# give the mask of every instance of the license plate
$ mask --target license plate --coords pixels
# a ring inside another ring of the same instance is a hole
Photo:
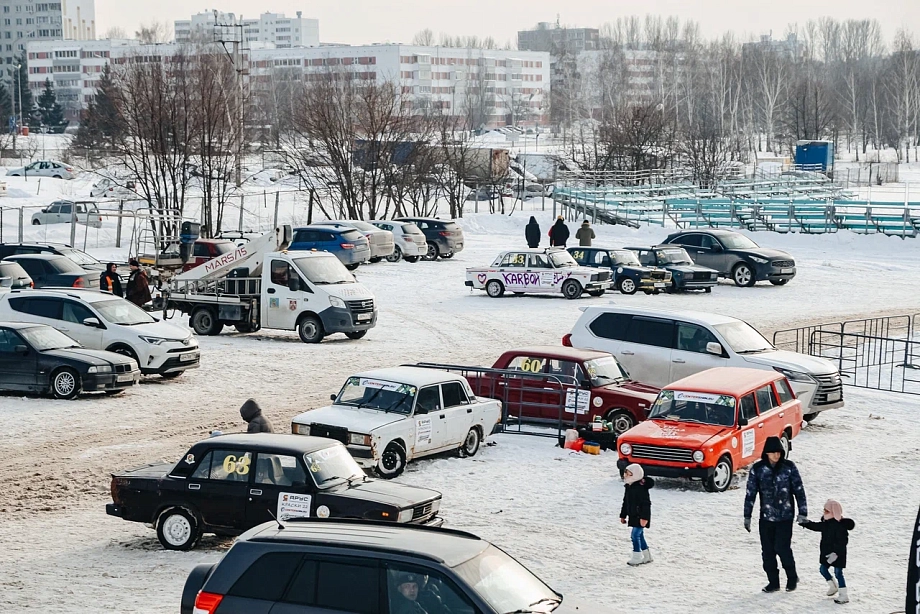
[[[658,288],[662,288],[666,287],[666,284],[664,283],[656,283],[655,282],[654,287]]]
[[[118,375],[116,378],[116,382],[128,382],[133,380],[135,375],[131,374],[124,374],[122,375]]]
[[[782,274],[792,274],[794,271],[794,269],[788,268],[784,268],[780,270],[781,275]]]
[[[359,321],[366,321],[371,320],[372,316],[372,314],[366,313],[360,313],[362,314],[357,314],[356,319]]]
[[[841,391],[837,391],[828,394],[827,399],[828,402],[834,402],[839,401],[842,397],[842,393]]]
[[[198,358],[198,354],[196,353],[185,353],[187,354],[182,354],[180,357],[180,362],[188,362],[196,360]]]

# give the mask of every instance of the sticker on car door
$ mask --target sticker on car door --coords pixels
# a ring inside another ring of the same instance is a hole
[[[587,414],[589,409],[591,394],[590,390],[580,390],[569,388],[566,392],[566,412],[571,414],[574,410],[579,414]]]
[[[430,445],[432,442],[432,425],[431,418],[425,418],[416,420],[416,444],[417,446],[421,444]]]
[[[742,459],[753,455],[756,447],[755,435],[756,435],[754,428],[742,432]]]
[[[278,500],[276,514],[276,518],[280,521],[289,520],[293,518],[309,518],[312,499],[311,495],[295,493],[280,492]]]

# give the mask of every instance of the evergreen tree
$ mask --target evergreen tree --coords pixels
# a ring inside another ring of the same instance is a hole
[[[6,132],[8,125],[9,118],[13,116],[13,112],[12,99],[10,95],[10,91],[4,83],[0,80],[0,130]]]
[[[54,133],[63,133],[69,123],[65,118],[64,109],[57,103],[55,93],[50,79],[46,79],[44,89],[38,100],[37,109],[36,113],[42,125],[48,128],[48,131]]]
[[[79,149],[95,149],[105,147],[110,148],[121,136],[123,132],[123,123],[116,106],[117,88],[108,65],[104,68],[93,97],[82,114],[80,124],[73,145]]]

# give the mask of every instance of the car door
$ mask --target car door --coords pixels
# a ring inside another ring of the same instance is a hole
[[[46,161],[43,161],[39,163],[38,175],[48,177],[52,176],[53,172],[52,166],[50,162]]]
[[[258,452],[255,457],[246,510],[246,526],[251,527],[275,519],[284,520],[298,515],[302,513],[308,517],[312,516],[315,509],[313,498],[315,491],[315,486],[307,477],[302,458],[291,455]],[[283,512],[286,518],[279,518]]]
[[[186,495],[187,502],[197,509],[206,524],[215,527],[223,527],[235,530],[245,529],[253,453],[249,451],[236,449],[213,449],[206,454],[188,480]]]
[[[55,327],[88,348],[102,348],[104,332],[102,328],[83,324],[87,318],[94,318],[101,323],[101,319],[86,306],[73,300],[63,300],[62,311],[62,319]]]
[[[6,328],[0,328],[0,389],[22,390],[33,386],[37,383],[38,353],[31,348],[14,330]],[[26,353],[16,351],[24,345],[27,349]]]
[[[675,324],[673,320],[662,318],[633,315],[627,330],[625,340],[621,343],[616,356],[626,367],[631,376],[637,380],[655,386],[665,386],[671,382],[670,376],[671,354],[673,348],[675,335]]]
[[[20,321],[47,325],[56,328],[61,324],[63,300],[58,298],[48,297],[32,297],[23,296],[8,299],[12,309],[22,315],[22,317],[13,317],[14,321]]]
[[[506,289],[516,292],[521,292],[534,289],[528,287],[525,273],[527,260],[525,253],[508,253],[502,260],[499,266],[501,273],[501,277]]]
[[[508,375],[500,376],[498,387],[499,398],[502,402],[504,410],[508,416],[515,419],[559,417],[559,396],[545,390],[547,385],[542,377],[527,377],[523,374],[529,374],[543,375],[545,368],[546,358],[529,355],[520,355],[513,358],[505,369],[522,372],[522,376]]]
[[[415,429],[414,438],[415,443],[414,450],[414,456],[419,456],[433,451],[445,446],[449,435],[442,424],[446,418],[443,409],[439,385],[434,385],[421,388],[418,394],[413,420]]]
[[[739,454],[740,464],[735,469],[751,464],[760,458],[765,441],[769,433],[765,428],[765,419],[757,413],[755,394],[752,392],[741,397],[739,409],[740,450]]]
[[[268,264],[270,271],[269,283],[265,289],[268,300],[262,303],[263,319],[267,328],[286,330],[293,330],[296,325],[297,317],[303,307],[300,290],[290,290],[292,280],[298,288],[304,285],[296,269],[285,260],[273,259]]]
[[[73,203],[67,202],[62,202],[58,212],[51,223],[70,223],[73,216]]]
[[[603,351],[614,354],[621,363],[629,370],[629,359],[635,354],[621,354],[620,350],[626,338],[626,334],[632,319],[633,315],[614,312],[602,312],[587,325],[587,332],[590,333],[578,347]]]
[[[537,291],[545,293],[551,293],[556,291],[556,273],[548,257],[544,254],[528,254],[527,259],[527,271],[524,276],[525,281],[530,291]]]
[[[711,331],[700,325],[676,321],[676,346],[671,353],[670,376],[670,381],[675,381],[704,370],[711,368],[728,366],[729,360],[725,352],[718,356],[708,352],[707,347],[709,343],[720,343]]]
[[[758,413],[764,422],[765,436],[781,436],[783,432],[783,428],[785,424],[785,411],[780,408],[780,404],[774,392],[772,384],[768,384],[755,391],[755,398],[757,403]],[[758,456],[762,451],[758,450]]]
[[[401,614],[396,610],[390,610],[384,605],[382,591],[383,574],[377,559],[349,554],[347,558],[309,553],[304,558],[292,579],[283,583],[271,583],[279,586],[284,594],[273,605],[269,604],[270,610],[256,610],[250,605],[238,609],[226,610],[228,614],[248,614],[268,612],[274,614]],[[411,612],[431,614],[438,612],[445,613],[449,610],[422,609]],[[220,606],[220,612],[224,612],[225,599]],[[234,586],[228,599],[233,600]],[[467,614],[461,610],[455,614]],[[281,567],[275,563],[274,569]],[[263,580],[261,586],[268,584]]]
[[[55,202],[44,209],[38,216],[39,220],[44,224],[53,223],[57,223],[61,207],[60,203]]]
[[[549,413],[546,417],[555,420],[559,419],[557,408],[561,402],[564,406],[563,418],[567,420],[576,419],[576,411],[578,416],[586,416],[590,407],[591,387],[581,387],[586,380],[580,362],[552,359],[546,361],[545,375],[557,377],[559,381],[550,380],[545,386],[548,391],[547,400],[556,407],[549,407]]]
[[[459,381],[441,383],[441,391],[443,406],[439,419],[440,426],[445,434],[439,438],[443,448],[452,448],[459,447],[464,440],[470,429],[474,420],[472,404],[469,399],[463,386]]]

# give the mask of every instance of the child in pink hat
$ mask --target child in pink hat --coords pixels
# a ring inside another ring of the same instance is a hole
[[[820,572],[828,584],[827,596],[836,596],[834,601],[839,604],[848,603],[847,588],[843,573],[846,566],[848,534],[855,526],[855,521],[843,517],[841,504],[835,500],[831,499],[825,503],[822,520],[818,522],[808,521],[800,524],[804,528],[821,533],[820,550]],[[830,567],[834,567],[834,577],[830,572]]]

